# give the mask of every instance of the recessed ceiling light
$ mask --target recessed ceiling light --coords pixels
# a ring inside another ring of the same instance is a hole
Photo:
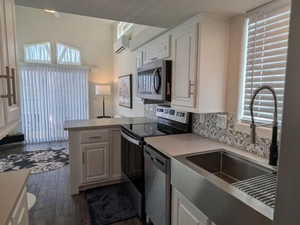
[[[59,17],[59,13],[55,10],[49,9],[44,9],[43,11],[46,13],[53,15],[56,17]]]

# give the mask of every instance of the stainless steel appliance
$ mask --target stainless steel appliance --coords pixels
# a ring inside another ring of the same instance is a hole
[[[171,178],[170,167],[170,159],[158,152],[150,146],[145,146],[144,153],[145,177],[145,192],[146,212],[147,220],[155,225],[170,225],[171,191],[171,187],[170,182]]]
[[[139,217],[144,218],[145,216],[145,188],[144,165],[144,144],[145,146],[144,137],[161,136],[171,134],[187,133],[190,132],[189,113],[187,112],[179,112],[169,107],[158,106],[156,112],[158,119],[157,123],[148,123],[138,124],[122,125],[121,129],[122,141],[121,161],[122,167],[122,172],[128,179],[128,187],[133,203],[138,211]]]
[[[149,100],[164,101],[171,101],[171,72],[172,68],[171,61],[167,60],[159,60],[146,64],[142,68],[138,68],[137,75],[137,96],[143,99]]]

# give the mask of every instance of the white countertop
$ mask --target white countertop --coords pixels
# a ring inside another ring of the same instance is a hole
[[[155,122],[154,120],[144,117],[135,117],[133,118],[105,118],[101,119],[81,120],[75,120],[65,121],[64,125],[64,129],[66,130],[79,129],[91,129],[107,127],[117,126],[125,124],[134,124],[151,122]]]
[[[174,157],[187,154],[205,152],[211,151],[219,149],[223,149],[240,155],[263,166],[272,169],[274,168],[268,165],[268,160],[261,158],[256,155],[252,153],[241,150],[225,144],[220,143],[216,141],[193,134],[189,133],[190,134],[183,134],[162,136],[152,137],[145,138],[146,143],[147,143],[162,153],[170,157]]]
[[[25,169],[26,170],[21,170],[10,172],[6,172],[0,173],[0,224],[3,225],[7,224],[10,217],[14,208],[16,207],[17,202],[20,197],[21,193],[23,189],[26,184],[27,179],[29,175],[29,170]]]

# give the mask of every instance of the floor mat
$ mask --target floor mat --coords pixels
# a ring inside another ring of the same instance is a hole
[[[13,171],[23,169],[30,169],[31,174],[46,172],[57,169],[69,164],[69,154],[63,149],[59,150],[44,150],[25,152],[17,154],[10,154],[3,158],[0,158],[0,172]]]
[[[92,225],[105,225],[114,223],[120,221],[129,219],[137,216],[137,213],[126,191],[124,184],[118,184],[114,185],[94,189],[86,191],[86,196],[89,208],[90,216]]]

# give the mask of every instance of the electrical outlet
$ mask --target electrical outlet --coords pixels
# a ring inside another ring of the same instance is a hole
[[[227,127],[227,115],[222,114],[217,116],[217,121],[216,126],[222,129],[226,129]]]
[[[200,123],[204,123],[205,121],[205,114],[199,114],[199,121]]]

